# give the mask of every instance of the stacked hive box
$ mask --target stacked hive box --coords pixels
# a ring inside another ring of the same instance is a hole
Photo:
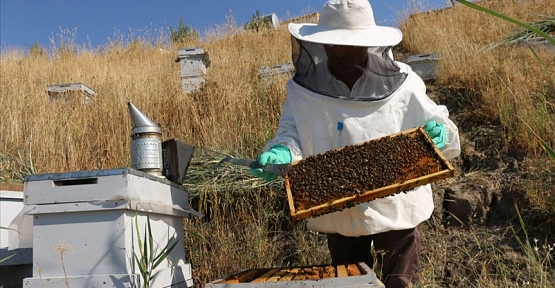
[[[169,243],[171,238],[177,242],[176,248],[166,255],[164,263],[151,272],[157,275],[152,281],[151,287],[167,287],[179,284],[192,288],[193,282],[191,265],[187,260],[183,244],[184,239],[183,218],[197,212],[188,207],[188,192],[181,186],[164,179],[130,168],[27,175],[24,181],[24,193],[25,205],[31,210],[28,214],[33,217],[33,266],[32,277],[24,278],[23,287],[130,287],[143,286],[139,267],[134,257],[140,253],[138,238],[144,239],[152,235],[154,253],[159,253],[165,243]],[[146,233],[147,222],[151,233]]]

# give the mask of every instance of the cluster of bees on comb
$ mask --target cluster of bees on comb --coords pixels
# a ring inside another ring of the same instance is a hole
[[[410,180],[440,171],[446,168],[444,163],[436,158],[433,143],[419,130],[409,133],[404,133],[383,137],[355,145],[349,145],[342,148],[307,157],[291,167],[287,174],[290,189],[296,209],[303,210],[346,197],[357,195],[383,187]]]
[[[336,273],[336,268],[333,266],[326,266],[320,267],[317,266],[313,267],[309,267],[303,268],[298,275],[306,279],[318,279],[335,277]]]
[[[270,283],[290,281],[317,280],[340,277],[355,276],[359,276],[367,274],[357,264],[351,263],[353,264],[338,264],[340,265],[331,264],[320,266],[294,267],[273,268],[265,269],[255,269],[241,272],[227,278],[222,282],[227,284],[248,283],[257,283],[268,282]],[[306,284],[298,284],[305,288]],[[281,287],[286,287],[282,285],[278,285]]]

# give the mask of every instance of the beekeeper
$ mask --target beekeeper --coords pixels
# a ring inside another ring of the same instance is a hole
[[[366,0],[329,0],[322,8],[318,23],[289,24],[288,28],[292,38],[292,52],[295,74],[286,86],[287,97],[283,106],[277,132],[274,139],[267,143],[265,151],[257,159],[260,164],[272,163],[276,164],[289,163],[320,153],[399,132],[413,127],[422,126],[447,159],[452,159],[461,153],[457,126],[449,119],[449,112],[445,106],[436,104],[426,94],[426,87],[422,79],[407,65],[394,60],[390,49],[402,41],[402,32],[396,28],[376,25],[370,3]],[[421,269],[421,243],[418,225],[430,217],[434,207],[430,184],[416,188],[408,193],[401,193],[378,199],[336,212],[308,219],[306,224],[309,229],[327,234],[328,246],[333,263],[367,262],[372,268],[373,260],[370,248],[373,243],[376,250],[385,251],[383,257],[379,256],[386,287],[404,287],[410,282],[417,283]],[[250,169],[253,175],[269,181],[278,177],[260,169]]]

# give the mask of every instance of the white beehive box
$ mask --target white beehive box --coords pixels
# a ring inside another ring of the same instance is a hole
[[[440,60],[439,54],[420,54],[418,55],[414,55],[408,56],[405,61],[412,69],[412,70],[424,80],[431,80],[437,78],[438,70],[438,64]]]
[[[285,64],[281,64],[272,66],[267,66],[259,68],[258,72],[260,77],[263,82],[263,83],[267,84],[273,77],[284,77],[288,78],[292,77],[295,71],[295,66],[291,63],[283,63]]]
[[[73,102],[77,100],[82,96],[81,102],[86,105],[90,103],[97,94],[93,89],[82,83],[68,83],[66,84],[55,84],[47,86],[46,90],[49,96],[51,101],[57,101],[65,103]]]
[[[23,248],[25,243],[15,243],[14,247],[10,247],[10,241],[17,241],[19,236],[25,238],[22,234],[29,231],[16,226],[12,226],[13,221],[20,214],[24,207],[23,202],[23,185],[19,184],[12,184],[0,183],[0,226],[6,228],[17,229],[17,231],[14,230],[0,229],[0,259],[5,259],[0,262],[0,287],[22,287],[22,283],[23,279],[32,275],[32,251],[31,244],[27,247]]]
[[[187,48],[178,50],[178,57],[175,62],[180,62],[181,68],[180,77],[182,81],[182,85],[184,90],[188,93],[192,93],[202,86],[205,82],[204,76],[207,72],[207,68],[211,65],[210,64],[209,54],[201,48]]]
[[[99,284],[109,287],[135,287],[140,279],[140,273],[133,257],[134,253],[139,255],[138,234],[145,240],[147,217],[149,217],[156,251],[160,251],[173,235],[178,242],[175,248],[161,265],[152,272],[158,274],[151,287],[168,287],[177,283],[186,283],[189,288],[193,283],[191,267],[187,260],[183,240],[184,234],[182,218],[198,213],[188,208],[188,193],[180,186],[165,179],[154,176],[129,168],[117,169],[35,175],[27,176],[24,181],[25,204],[33,207],[29,213],[33,218],[33,277],[24,279],[24,287],[40,287],[47,281],[49,287],[65,287],[66,279],[71,287],[104,287]],[[134,221],[138,221],[138,231]]]
[[[0,227],[8,228],[13,220],[19,213],[23,208],[23,192],[18,190],[4,190],[0,186]],[[8,247],[9,243],[9,237],[8,239],[9,230],[5,229],[0,229],[0,248]]]

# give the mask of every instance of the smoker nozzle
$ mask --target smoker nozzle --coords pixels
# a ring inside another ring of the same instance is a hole
[[[131,119],[131,123],[133,128],[131,132],[133,134],[152,133],[156,133],[161,135],[161,131],[160,126],[155,123],[130,102],[128,102],[128,106],[129,112]]]

